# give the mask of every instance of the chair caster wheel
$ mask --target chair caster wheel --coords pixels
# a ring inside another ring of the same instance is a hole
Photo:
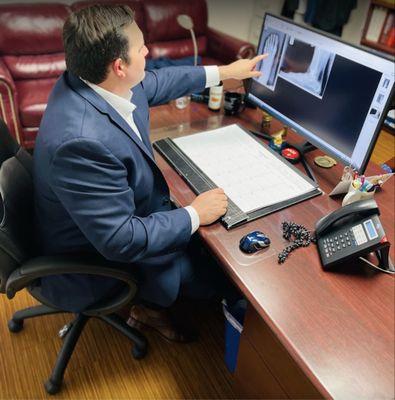
[[[54,382],[50,379],[48,379],[44,384],[45,389],[48,394],[53,395],[59,392],[61,388],[61,383],[56,383]]]
[[[147,346],[141,347],[134,345],[132,349],[132,354],[135,360],[136,359],[141,359],[145,357],[147,353]]]
[[[15,333],[19,332],[23,329],[23,325],[24,321],[22,320],[16,321],[13,319],[12,319],[8,321],[8,327],[9,331]]]

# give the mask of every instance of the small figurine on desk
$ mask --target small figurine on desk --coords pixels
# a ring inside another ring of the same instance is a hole
[[[271,123],[272,119],[273,121],[273,116],[267,112],[263,110],[261,110],[262,115],[261,128],[261,132],[268,134],[274,137],[280,136],[282,137],[286,137],[288,132],[288,128],[289,127],[285,126],[280,130],[272,134],[270,131]]]
[[[272,138],[269,143],[269,147],[273,149],[275,151],[281,154],[281,150],[288,144],[284,141],[283,136],[284,138],[287,134],[287,127],[284,127],[284,128],[272,135]]]

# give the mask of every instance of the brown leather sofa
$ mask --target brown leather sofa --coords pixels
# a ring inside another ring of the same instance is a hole
[[[0,117],[4,120],[19,143],[26,148],[33,148],[36,135],[51,90],[58,77],[65,70],[64,54],[62,42],[62,28],[65,20],[71,12],[99,1],[82,1],[67,5],[59,3],[23,4],[0,4]],[[216,31],[207,27],[207,8],[205,0],[105,0],[101,3],[122,3],[130,5],[135,11],[136,20],[143,32],[147,46],[150,51],[149,57],[156,58],[160,57],[179,58],[193,55],[193,47],[189,32],[178,25],[175,18],[180,14],[189,14],[194,21],[199,53],[204,65],[228,63],[238,58],[249,58],[255,53],[252,45]]]

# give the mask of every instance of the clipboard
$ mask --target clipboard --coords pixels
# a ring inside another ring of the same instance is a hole
[[[209,131],[199,132],[193,135],[176,139],[166,138],[154,142],[153,146],[184,180],[197,195],[204,192],[218,187],[210,175],[209,177],[183,150],[175,141],[181,139],[185,142],[189,138],[203,133],[213,135],[222,129],[230,128],[235,126],[256,143],[261,146],[260,151],[270,154],[270,157],[274,157],[292,171],[297,176],[301,178],[308,183],[311,188],[308,192],[296,196],[292,196],[274,204],[257,208],[251,211],[246,212],[228,196],[228,208],[227,212],[220,220],[226,228],[230,229],[300,202],[322,194],[318,184],[303,174],[295,167],[264,143],[260,141],[242,127],[237,124]],[[233,156],[237,157],[237,153]]]

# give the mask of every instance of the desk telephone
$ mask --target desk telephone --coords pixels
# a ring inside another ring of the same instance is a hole
[[[323,267],[326,270],[330,269],[335,265],[345,261],[359,257],[364,261],[373,266],[391,273],[395,271],[393,266],[389,263],[389,252],[390,244],[387,239],[379,218],[380,212],[376,203],[373,199],[369,199],[355,202],[343,207],[320,219],[316,224],[316,236],[319,252]],[[374,251],[379,261],[378,267],[369,261],[362,257]]]

